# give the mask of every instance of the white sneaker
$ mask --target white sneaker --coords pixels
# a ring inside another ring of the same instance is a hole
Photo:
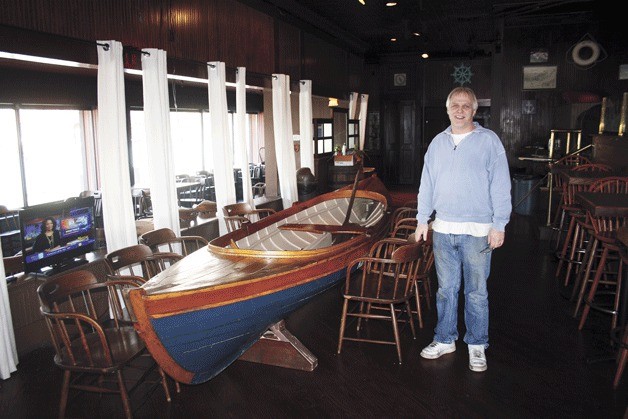
[[[470,370],[477,372],[482,372],[487,370],[487,363],[485,355],[485,350],[484,345],[468,345],[469,355],[469,366]]]
[[[451,353],[456,350],[455,343],[449,343],[449,344],[437,342],[438,341],[433,341],[421,351],[420,355],[424,358],[429,359],[436,359],[445,354]]]

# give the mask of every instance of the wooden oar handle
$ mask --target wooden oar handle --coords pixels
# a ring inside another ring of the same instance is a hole
[[[315,224],[288,224],[279,225],[278,228],[282,230],[305,231],[304,232],[316,233],[349,234],[367,234],[367,228],[359,225],[337,225]]]

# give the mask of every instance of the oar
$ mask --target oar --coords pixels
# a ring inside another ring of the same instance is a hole
[[[360,175],[362,172],[362,164],[360,161],[359,166],[355,176],[351,197],[345,219],[342,225],[344,226],[345,225],[349,224],[349,221],[352,209],[354,202]]]

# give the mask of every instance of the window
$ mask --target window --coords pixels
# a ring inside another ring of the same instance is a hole
[[[171,133],[175,175],[182,174],[194,175],[199,171],[213,171],[212,143],[209,112],[197,110],[185,111],[170,111]],[[134,178],[134,185],[144,187],[148,186],[148,169],[143,110],[131,111],[131,125],[132,159]],[[263,128],[261,115],[253,114],[247,114],[246,125],[246,141],[249,146],[249,156],[252,163],[259,163],[260,155],[259,149],[263,147]],[[231,138],[233,139],[234,114],[229,112],[228,117]]]
[[[350,119],[348,122],[348,144],[347,148],[350,150],[358,148],[359,142],[359,119]]]
[[[22,177],[20,167],[20,161],[17,130],[16,113],[14,109],[0,109],[0,127],[2,127],[2,136],[0,136],[0,148],[2,151],[0,154],[0,177],[5,180],[0,189],[0,203],[11,209],[15,209],[23,206],[22,181]]]
[[[204,170],[203,157],[203,123],[204,119],[201,112],[185,111],[170,112],[171,136],[175,174],[184,174],[195,175],[197,171]],[[131,111],[131,135],[132,159],[134,179],[134,187],[148,187],[149,181],[147,146],[145,132],[144,111]]]
[[[333,119],[314,119],[314,149],[315,155],[326,153],[331,153],[333,150]]]
[[[1,173],[11,180],[3,185],[0,198],[7,207],[19,207],[66,199],[77,195],[88,187],[83,112],[75,109],[2,109],[0,113],[1,125],[9,128],[3,132],[2,147],[2,166]],[[20,167],[23,168],[24,179],[21,175]],[[21,156],[19,152],[20,143],[22,151]]]

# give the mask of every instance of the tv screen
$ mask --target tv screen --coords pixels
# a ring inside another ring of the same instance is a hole
[[[94,198],[89,196],[84,198],[75,198],[28,207],[20,211],[19,215],[24,266],[26,272],[34,272],[51,273],[75,266],[81,262],[78,257],[90,252],[94,249],[95,237],[94,212]]]

